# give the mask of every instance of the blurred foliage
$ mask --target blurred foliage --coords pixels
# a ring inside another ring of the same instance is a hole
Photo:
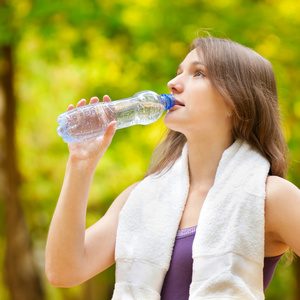
[[[199,35],[209,31],[213,36],[229,38],[254,49],[271,61],[275,69],[283,117],[284,128],[291,152],[291,168],[288,179],[300,187],[300,121],[300,87],[298,83],[300,76],[300,40],[299,36],[300,14],[300,2],[296,0],[217,0],[213,1],[193,0],[81,0],[7,0],[8,8],[0,10],[0,43],[14,46],[14,61],[16,70],[15,89],[18,101],[16,125],[17,129],[18,161],[22,177],[21,198],[33,241],[37,261],[43,274],[45,240],[51,219],[61,187],[68,155],[67,146],[56,133],[56,118],[71,103],[75,103],[82,98],[88,99],[96,95],[100,98],[107,93],[113,100],[128,97],[141,90],[153,90],[160,93],[168,92],[166,84],[176,73],[177,67],[188,51],[190,42]],[[98,167],[90,195],[87,220],[87,227],[101,217],[115,197],[130,184],[141,179],[146,169],[152,150],[164,131],[162,120],[147,126],[136,126],[118,131],[109,150]],[[60,289],[52,287],[44,280],[48,299],[109,299],[114,280],[113,267],[78,287],[70,289]],[[287,267],[280,263],[265,299],[293,299],[295,284],[292,266]],[[1,300],[10,299],[4,285],[0,285]],[[1,229],[1,243],[5,243]],[[3,254],[0,249],[0,263]]]

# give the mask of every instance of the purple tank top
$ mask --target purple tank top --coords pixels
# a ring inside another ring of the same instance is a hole
[[[176,238],[169,270],[166,275],[162,289],[161,294],[161,300],[187,300],[189,296],[189,288],[191,283],[192,277],[192,266],[193,262],[192,255],[192,246],[197,226],[184,229],[179,229]],[[266,257],[264,260],[263,278],[264,282],[264,292],[272,280],[276,266],[282,255],[274,257]]]

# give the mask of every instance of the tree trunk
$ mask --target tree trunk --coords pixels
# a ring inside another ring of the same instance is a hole
[[[0,127],[1,131],[1,150],[0,154],[2,174],[1,185],[4,204],[5,236],[6,244],[4,268],[4,277],[11,296],[11,300],[40,300],[44,299],[44,294],[39,274],[35,266],[28,228],[27,228],[19,197],[20,176],[18,170],[15,141],[15,125],[16,103],[13,86],[14,76],[14,72],[11,46],[6,45],[0,47],[0,105],[2,113],[0,117],[1,123]]]

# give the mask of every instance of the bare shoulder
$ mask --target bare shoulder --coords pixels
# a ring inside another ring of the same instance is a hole
[[[266,205],[265,209],[266,225],[266,233],[272,233],[273,237],[276,237],[277,242],[284,244],[289,247],[291,247],[298,255],[300,252],[300,243],[298,239],[300,232],[300,190],[293,184],[287,180],[284,179],[277,176],[269,176],[266,183]]]
[[[284,200],[281,198],[286,198],[290,197],[299,196],[299,189],[293,184],[287,180],[277,176],[269,176],[266,183],[266,187],[267,199],[271,200],[272,202],[276,201],[280,201],[281,202],[276,204],[279,204],[283,202],[279,200]]]
[[[300,201],[300,192],[299,188],[289,181],[280,177],[276,176],[269,176],[266,183],[266,205],[273,207],[274,205],[278,210],[280,207],[284,207],[290,204],[296,203]]]

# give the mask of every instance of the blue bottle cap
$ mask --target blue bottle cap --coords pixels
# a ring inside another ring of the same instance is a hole
[[[173,94],[161,94],[160,96],[160,100],[163,105],[164,105],[165,109],[165,110],[169,110],[171,108],[175,105],[176,105],[176,100]]]

